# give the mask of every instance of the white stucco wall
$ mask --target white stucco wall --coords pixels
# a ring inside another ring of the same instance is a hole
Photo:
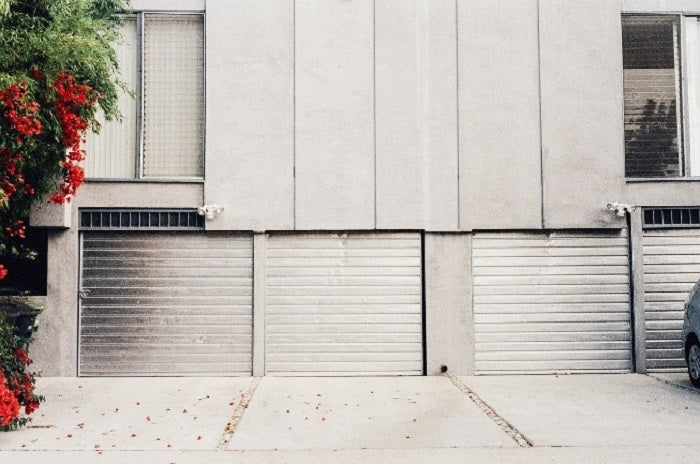
[[[456,6],[454,0],[427,0],[411,2],[398,2],[391,0],[377,0],[376,5],[375,27],[376,41],[376,190],[377,228],[424,228],[430,230],[455,230],[458,226],[458,190],[457,101]]]
[[[520,228],[538,228],[542,226],[541,213],[539,82],[537,0],[508,0],[496,2],[488,0],[474,0],[459,3],[459,88],[461,225],[465,229]]]
[[[308,0],[295,3],[295,57],[296,225],[296,229],[372,229],[375,225],[374,86],[374,2],[369,0],[339,1]]]
[[[224,205],[225,211],[218,219],[207,224],[208,229],[226,230],[235,229],[292,229],[294,225],[294,61],[293,2],[286,0],[241,1],[209,0],[207,4],[206,24],[207,128],[206,134],[205,195],[206,203]]]
[[[623,196],[625,183],[624,177],[621,18],[621,0],[587,0],[572,2],[565,0],[540,0],[540,29],[542,136],[544,195],[543,207],[545,228],[598,227],[621,227],[620,219],[605,211],[606,203]]]
[[[225,206],[226,212],[210,229],[278,230],[351,229],[423,229],[433,231],[591,227],[621,227],[621,223],[605,211],[606,203],[624,198],[620,17],[623,0],[585,0],[574,5],[564,0],[489,1],[483,0],[452,0],[393,2],[387,0],[327,1],[264,0],[259,2],[211,0],[207,2],[207,97],[206,202]]]

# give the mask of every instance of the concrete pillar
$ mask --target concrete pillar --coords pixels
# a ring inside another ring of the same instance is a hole
[[[642,208],[638,208],[630,213],[630,225],[629,229],[630,239],[631,276],[633,305],[632,309],[634,321],[634,326],[632,329],[634,333],[634,346],[635,362],[634,371],[638,373],[646,373],[646,344],[645,321],[644,294],[643,244],[642,213]]]
[[[35,361],[34,368],[45,376],[63,376],[72,377],[77,376],[78,354],[78,315],[76,311],[79,281],[79,235],[76,227],[65,230],[51,230],[48,235],[47,271],[47,302],[46,307],[39,317],[39,329],[33,337],[34,341],[30,347],[30,355]]]
[[[442,233],[425,233],[425,282],[427,375],[438,375],[441,371],[441,366],[447,366],[449,373],[457,375],[470,375],[474,373],[474,328],[472,302],[472,285],[471,256],[472,238],[470,234]]]
[[[253,238],[253,347],[253,376],[259,377],[265,375],[265,292],[266,270],[266,255],[267,235],[262,232],[255,232]]]

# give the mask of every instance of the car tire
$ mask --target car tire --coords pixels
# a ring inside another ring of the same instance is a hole
[[[689,342],[688,349],[687,363],[688,365],[688,372],[691,383],[696,387],[700,388],[700,345],[697,339],[693,339],[693,340]]]

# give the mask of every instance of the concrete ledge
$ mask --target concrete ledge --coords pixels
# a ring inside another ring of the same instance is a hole
[[[49,228],[71,228],[72,207],[71,203],[57,204],[49,203],[47,199],[33,203],[30,213],[30,224],[32,227]]]

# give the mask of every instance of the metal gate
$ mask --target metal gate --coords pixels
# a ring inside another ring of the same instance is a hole
[[[252,375],[252,238],[248,236],[194,232],[165,233],[145,232],[84,232],[81,237],[81,300],[79,320],[79,374],[91,376],[127,375]]]
[[[419,375],[423,372],[422,349],[422,323],[421,238],[417,233],[320,234],[271,235],[267,241],[266,312],[266,373],[273,375]]]
[[[631,368],[631,339],[628,256],[626,233],[609,233],[475,233],[473,241],[474,309],[475,331],[475,365],[477,373],[629,372]]]
[[[700,229],[679,229],[675,230],[645,230],[643,239],[644,301],[647,371],[654,372],[682,371],[686,368],[681,337],[684,313],[684,303],[692,286],[700,279]]]

